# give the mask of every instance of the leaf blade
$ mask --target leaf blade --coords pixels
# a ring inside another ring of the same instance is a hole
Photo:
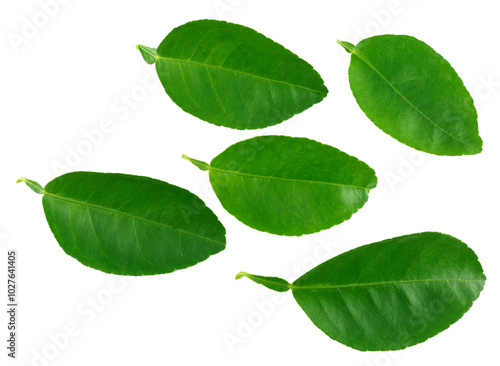
[[[194,265],[217,253],[225,248],[225,230],[216,217],[198,197],[183,189],[155,179],[114,173],[72,172],[56,178],[46,185],[42,201],[47,220],[54,235],[65,252],[85,265],[104,272],[122,275],[149,275],[167,273]]]
[[[211,123],[237,129],[254,129],[270,126],[281,122],[321,101],[329,93],[320,76],[308,63],[280,45],[252,29],[236,24],[213,20],[200,20],[187,23],[176,28],[170,32],[157,49],[156,68],[161,82],[170,98],[186,112]]]
[[[360,108],[375,125],[394,138],[403,143],[418,150],[438,155],[455,155],[476,154],[482,151],[482,141],[478,134],[477,115],[472,98],[457,73],[445,59],[425,43],[409,36],[385,35],[367,38],[354,47],[346,42],[338,42],[352,55],[349,70],[349,80],[352,92]]]

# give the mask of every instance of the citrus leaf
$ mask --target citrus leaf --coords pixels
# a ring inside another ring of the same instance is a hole
[[[482,291],[486,279],[476,255],[466,244],[451,236],[434,232],[425,232],[390,239],[356,248],[331,259],[314,268],[289,285],[295,299],[314,324],[330,337],[350,347],[363,351],[399,350],[422,342],[446,329],[462,317]],[[286,281],[280,278],[249,275],[242,271],[236,278],[246,276],[258,283],[282,292],[286,287]]]
[[[198,197],[186,190],[159,180],[145,177],[112,173],[72,172],[55,178],[42,189],[38,183],[22,178],[35,192],[43,194],[42,203],[48,223],[55,237],[65,252],[85,265],[107,273],[123,275],[150,275],[166,273],[191,266],[225,249],[225,229],[214,214]]]
[[[359,106],[371,121],[382,130],[399,141],[418,150],[438,155],[468,155],[480,153],[482,149],[482,141],[478,133],[477,113],[471,96],[465,87],[463,82],[452,67],[444,58],[425,43],[413,37],[402,35],[382,35],[364,39],[355,46],[347,42],[337,41],[352,55],[349,70],[349,80],[352,92]]]
[[[137,46],[147,63],[156,63],[156,69],[160,80],[170,98],[185,111],[201,119],[217,125],[238,129],[257,129],[277,124],[301,112],[322,100],[329,93],[320,76],[308,63],[280,45],[252,29],[241,25],[214,20],[200,20],[189,22],[174,29],[169,33],[156,50],[142,45]]]
[[[210,164],[186,157],[202,170],[208,170],[210,182],[218,198],[225,209],[243,223],[258,230],[280,235],[298,236],[316,232],[329,228],[348,219],[367,202],[369,190],[375,187],[377,183],[375,172],[368,165],[349,155],[335,148],[316,141],[303,138],[283,136],[258,136],[232,145],[212,160]]]

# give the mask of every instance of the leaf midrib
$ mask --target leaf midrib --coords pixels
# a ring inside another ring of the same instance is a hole
[[[290,287],[293,290],[327,291],[346,288],[363,287],[380,286],[391,285],[408,284],[430,282],[484,282],[484,280],[450,279],[422,279],[420,280],[410,280],[392,281],[388,281],[365,283],[357,283],[341,285],[323,285],[319,284],[315,285],[303,285],[305,286],[291,284]]]
[[[324,91],[318,90],[295,84],[279,80],[268,78],[261,76],[249,73],[234,69],[228,68],[223,67],[219,65],[215,65],[189,60],[185,60],[157,55],[155,58],[163,60],[167,62],[174,62],[187,64],[200,66],[230,72],[232,72],[247,76],[252,77],[266,81],[271,82],[282,84],[316,93],[326,96],[328,93]]]
[[[352,48],[349,48],[350,52],[363,62],[379,76],[394,92],[398,95],[411,107],[425,119],[445,134],[457,141],[458,141],[474,150],[477,150],[477,148],[459,138],[454,136],[445,130],[430,118],[417,107],[406,98],[386,77],[367,60]]]
[[[271,176],[266,176],[255,174],[227,170],[213,167],[214,166],[209,165],[208,168],[209,171],[214,171],[226,174],[242,176],[253,178],[256,178],[270,180],[274,180],[292,182],[310,183],[321,184],[352,188],[363,190],[367,192],[369,191],[369,188],[353,185],[330,182],[321,181],[296,179]]]
[[[214,242],[220,244],[225,245],[225,243],[206,237],[184,230],[177,228],[167,224],[156,221],[151,220],[138,216],[133,215],[126,213],[113,209],[106,207],[93,204],[83,201],[72,199],[67,197],[59,196],[45,191],[42,193],[46,196],[68,202],[104,211],[110,212],[115,214],[120,215],[134,219],[139,220],[158,225],[190,235],[206,240]]]

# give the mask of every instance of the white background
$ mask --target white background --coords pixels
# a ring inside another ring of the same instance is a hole
[[[498,186],[500,73],[499,20],[495,1],[277,1],[231,0],[165,1],[26,0],[0,3],[1,40],[0,44],[1,150],[0,293],[5,293],[7,249],[18,250],[19,312],[18,359],[6,358],[6,296],[0,296],[1,365],[184,365],[207,364],[230,365],[443,365],[498,364],[499,292]],[[479,256],[488,279],[481,296],[459,322],[429,341],[398,352],[358,352],[332,340],[315,327],[288,293],[276,299],[273,292],[244,279],[235,282],[234,275],[241,270],[293,280],[323,260],[360,245],[400,235],[431,230],[452,234],[470,245]],[[198,194],[217,215],[227,230],[228,249],[196,266],[170,274],[142,278],[116,277],[85,267],[62,251],[46,224],[39,196],[14,181],[22,175],[44,184],[59,175],[62,169],[140,174],[168,181]],[[171,29],[186,22],[203,18],[222,19],[252,27],[309,61],[322,76],[330,92],[323,102],[277,126],[257,131],[238,131],[212,125],[183,112],[164,93],[151,66],[146,65],[134,45],[140,43],[155,48]],[[375,169],[380,182],[366,205],[347,222],[321,233],[295,238],[273,236],[250,229],[225,212],[209,186],[207,174],[181,158],[181,154],[207,161],[235,142],[265,133],[308,137],[336,147],[363,160]],[[452,64],[475,99],[485,151],[476,156],[442,157],[417,152],[378,130],[357,106],[349,88],[347,75],[349,56],[336,42],[337,38],[355,43],[368,36],[387,33],[410,34],[430,44]],[[99,128],[107,118],[111,124],[99,140],[90,141],[86,134]],[[85,156],[76,157],[71,151],[83,151]]]

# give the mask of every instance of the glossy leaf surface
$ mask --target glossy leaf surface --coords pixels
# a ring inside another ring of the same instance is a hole
[[[383,35],[364,39],[355,46],[347,42],[338,42],[352,55],[349,70],[349,80],[352,92],[359,106],[374,124],[392,137],[405,144],[418,150],[438,155],[467,155],[480,153],[482,149],[482,141],[478,133],[477,113],[471,96],[465,87],[463,82],[452,67],[444,58],[425,43],[413,37],[401,35]]]
[[[147,63],[156,63],[156,69],[161,82],[170,98],[185,111],[201,119],[217,125],[238,129],[257,129],[277,124],[321,101],[329,93],[319,74],[306,62],[279,44],[252,29],[241,25],[214,20],[199,20],[187,23],[172,30],[156,49],[137,45]]]
[[[486,279],[476,255],[467,245],[452,236],[433,232],[424,232],[395,238],[357,248],[326,261],[308,272],[288,286],[297,302],[316,326],[333,339],[353,348],[364,351],[398,350],[420,343],[444,330],[459,319],[468,310],[483,288]],[[249,275],[243,272],[236,277],[246,276],[258,283],[277,291],[286,291],[286,284],[279,278]]]
[[[223,207],[243,223],[258,230],[280,235],[297,236],[317,232],[331,227],[348,219],[367,202],[369,190],[375,187],[377,183],[375,173],[368,165],[349,155],[333,147],[310,139],[284,136],[259,136],[232,145],[212,160],[210,164],[187,158],[203,170],[208,170],[211,184]]]
[[[149,275],[165,273],[191,266],[206,259],[225,248],[225,229],[214,214],[198,197],[186,190],[159,180],[137,176],[109,173],[73,172],[61,176],[51,181],[42,189],[38,183],[22,178],[35,192],[43,194],[42,202],[47,220],[54,235],[65,252],[87,266],[109,273],[124,275]]]

